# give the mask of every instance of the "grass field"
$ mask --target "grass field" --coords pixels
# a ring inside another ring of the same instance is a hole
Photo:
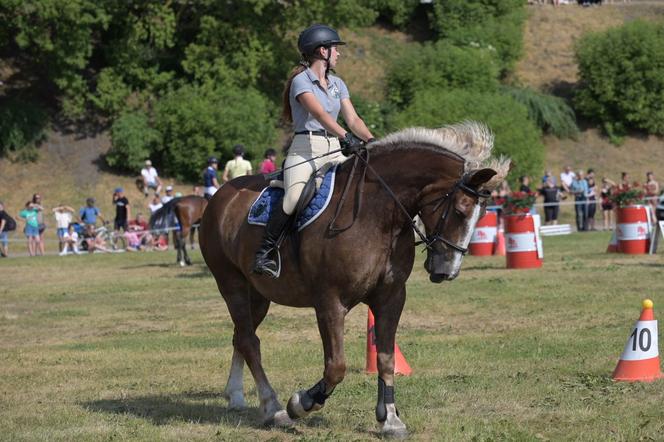
[[[230,363],[232,325],[223,302],[199,254],[194,254],[195,266],[176,269],[172,253],[140,253],[71,257],[17,258],[0,260],[0,349],[0,440],[376,440],[374,413],[376,377],[363,374],[366,310],[359,307],[348,316],[346,331],[348,374],[322,411],[288,431],[261,427],[253,382],[245,372],[245,390],[250,407],[247,411],[230,411],[221,395]],[[545,263],[542,270],[505,271],[503,258],[467,257],[460,277],[455,282],[433,285],[427,281],[420,255],[409,283],[409,293],[397,340],[414,371],[413,376],[397,378],[397,406],[414,440],[661,440],[664,434],[664,382],[633,384],[611,382],[610,376],[640,310],[641,298],[652,297],[656,315],[664,313],[664,259],[660,256],[605,255],[608,233],[587,233],[545,239]],[[322,376],[322,351],[312,310],[273,306],[259,333],[263,346],[263,362],[274,386],[283,402],[297,389],[310,387]]]

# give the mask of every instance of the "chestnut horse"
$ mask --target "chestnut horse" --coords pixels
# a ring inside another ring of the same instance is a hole
[[[150,222],[150,230],[158,230],[164,229],[167,235],[169,230],[173,230],[173,235],[174,245],[177,252],[176,262],[182,266],[192,264],[186,250],[186,240],[192,230],[192,226],[199,223],[204,212],[208,202],[204,197],[193,195],[175,198],[165,204],[151,215]]]
[[[378,371],[378,394],[376,417],[385,435],[406,435],[406,428],[399,417],[394,401],[394,360],[395,334],[406,296],[406,282],[412,270],[415,251],[411,220],[418,212],[425,226],[427,254],[425,266],[433,282],[455,279],[477,220],[483,215],[488,195],[507,174],[510,161],[503,159],[488,162],[494,138],[486,127],[478,123],[468,122],[435,130],[418,128],[401,131],[369,145],[370,165],[362,188],[362,167],[356,168],[347,199],[335,217],[344,187],[351,173],[353,160],[344,162],[339,169],[330,208],[299,234],[299,239],[287,238],[281,248],[282,274],[277,280],[250,272],[263,229],[247,223],[248,208],[268,182],[261,176],[240,177],[224,185],[211,200],[201,222],[199,241],[204,258],[216,281],[234,323],[233,354],[228,382],[224,392],[231,408],[245,407],[242,369],[246,362],[256,382],[262,416],[266,424],[291,425],[292,421],[322,408],[326,400],[346,374],[343,337],[345,315],[357,304],[366,303],[374,313]],[[324,377],[310,389],[296,392],[283,410],[261,364],[260,342],[255,333],[267,313],[271,302],[294,307],[314,307],[324,350]],[[346,229],[331,229],[331,221]]]

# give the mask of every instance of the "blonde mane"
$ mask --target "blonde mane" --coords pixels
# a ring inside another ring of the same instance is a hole
[[[435,129],[419,127],[409,128],[388,135],[376,143],[371,144],[371,149],[390,150],[407,149],[410,144],[417,143],[430,150],[439,152],[444,151],[450,152],[459,156],[464,160],[464,171],[469,172],[482,168],[491,168],[498,173],[488,182],[482,188],[494,190],[506,177],[510,167],[510,159],[503,156],[496,158],[490,158],[495,136],[485,124],[473,121],[464,121],[464,122]]]

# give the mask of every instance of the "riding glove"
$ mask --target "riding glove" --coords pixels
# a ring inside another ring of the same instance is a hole
[[[347,132],[344,137],[345,138],[340,139],[340,144],[342,151],[342,155],[349,156],[355,153],[357,153],[364,144],[364,142],[360,139],[350,132]]]

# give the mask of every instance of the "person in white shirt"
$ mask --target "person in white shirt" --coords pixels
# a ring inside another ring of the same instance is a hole
[[[77,232],[75,231],[73,223],[70,223],[63,237],[63,241],[64,245],[59,255],[62,256],[66,256],[70,248],[71,248],[74,254],[80,254],[78,247],[78,241],[79,237]]]
[[[163,206],[159,197],[155,195],[155,196],[152,201],[153,202],[149,204],[149,207],[151,214],[155,212]]]
[[[56,220],[57,228],[57,233],[59,241],[59,250],[62,251],[64,247],[65,243],[63,239],[73,218],[73,214],[75,213],[74,209],[69,206],[61,205],[52,209]]]
[[[169,184],[165,189],[166,195],[164,195],[161,199],[161,204],[165,204],[174,199],[173,191],[173,187]]]
[[[560,173],[561,184],[562,190],[569,194],[572,183],[576,178],[576,174],[572,171],[570,166],[568,165],[564,167],[564,171]]]
[[[143,189],[145,197],[147,197],[149,189],[154,189],[156,196],[160,193],[162,186],[161,181],[156,170],[152,165],[151,160],[145,160],[145,167],[141,170],[141,174],[143,181]]]

